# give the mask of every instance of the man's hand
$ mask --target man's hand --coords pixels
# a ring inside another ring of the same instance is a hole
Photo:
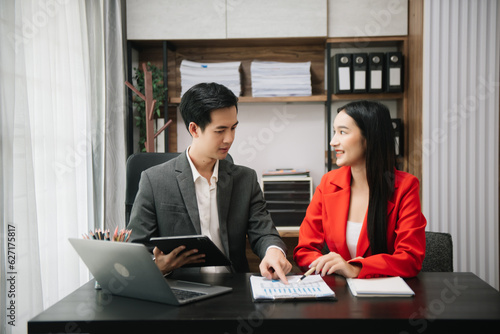
[[[269,279],[280,279],[283,283],[288,284],[288,281],[285,274],[289,273],[292,268],[292,266],[286,258],[281,250],[276,248],[269,248],[266,253],[259,266],[260,271],[262,276]]]
[[[335,273],[343,276],[347,278],[356,278],[361,270],[361,267],[357,265],[353,265],[344,260],[340,254],[333,252],[331,252],[318,258],[311,263],[310,267],[316,267],[316,273],[319,274],[319,272],[322,276],[329,275]]]
[[[161,250],[156,247],[154,248],[153,252],[155,259],[156,264],[160,270],[164,275],[187,264],[192,263],[200,263],[205,262],[205,254],[197,254],[198,250],[194,249],[185,251],[185,246],[179,246],[172,251],[168,254],[164,254]]]

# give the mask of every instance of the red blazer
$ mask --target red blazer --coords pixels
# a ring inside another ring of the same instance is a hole
[[[393,196],[388,202],[387,242],[388,254],[382,254],[370,255],[366,216],[362,226],[356,252],[356,257],[360,256],[364,258],[352,260],[346,243],[346,230],[350,199],[351,167],[343,167],[325,174],[316,190],[300,228],[298,244],[294,250],[294,260],[303,270],[307,270],[308,265],[321,255],[325,243],[330,251],[338,253],[348,262],[362,264],[362,269],[357,277],[366,278],[384,276],[414,277],[420,272],[425,253],[425,232],[426,220],[422,213],[419,195],[419,180],[411,174],[395,170],[395,188]]]

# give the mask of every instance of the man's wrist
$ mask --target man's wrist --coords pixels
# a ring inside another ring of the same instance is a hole
[[[269,246],[266,250],[266,254],[268,250],[271,249],[276,249],[280,250],[284,257],[286,258],[286,254],[281,247],[275,246],[276,245],[273,245]]]
[[[172,270],[165,273],[163,273],[163,272],[160,268],[160,270],[162,273],[164,277],[166,277],[172,274],[173,271]],[[156,261],[156,257],[153,255],[152,259],[154,263],[158,266],[157,262]]]

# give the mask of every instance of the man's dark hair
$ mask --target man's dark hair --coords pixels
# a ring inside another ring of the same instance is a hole
[[[220,84],[214,83],[200,83],[190,88],[182,97],[179,109],[187,129],[189,130],[189,125],[192,121],[196,124],[204,131],[206,126],[211,122],[211,116],[210,114],[213,110],[235,106],[237,111],[237,105],[238,99],[234,93],[226,87]]]

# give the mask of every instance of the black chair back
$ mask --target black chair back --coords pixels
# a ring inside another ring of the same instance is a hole
[[[176,152],[158,153],[141,152],[133,154],[127,159],[126,170],[126,196],[125,200],[126,226],[129,223],[131,210],[136,196],[142,171],[154,166],[160,164],[177,157],[180,153]]]
[[[426,272],[453,272],[453,247],[452,238],[449,233],[433,232],[426,231],[426,254],[423,262],[421,271]]]
[[[158,165],[177,157],[181,154],[177,152],[157,153],[142,152],[133,154],[127,159],[126,168],[126,196],[125,201],[126,225],[128,225],[133,204],[138,190],[141,173],[145,170],[156,165]],[[233,162],[232,157],[228,154],[225,160]]]

